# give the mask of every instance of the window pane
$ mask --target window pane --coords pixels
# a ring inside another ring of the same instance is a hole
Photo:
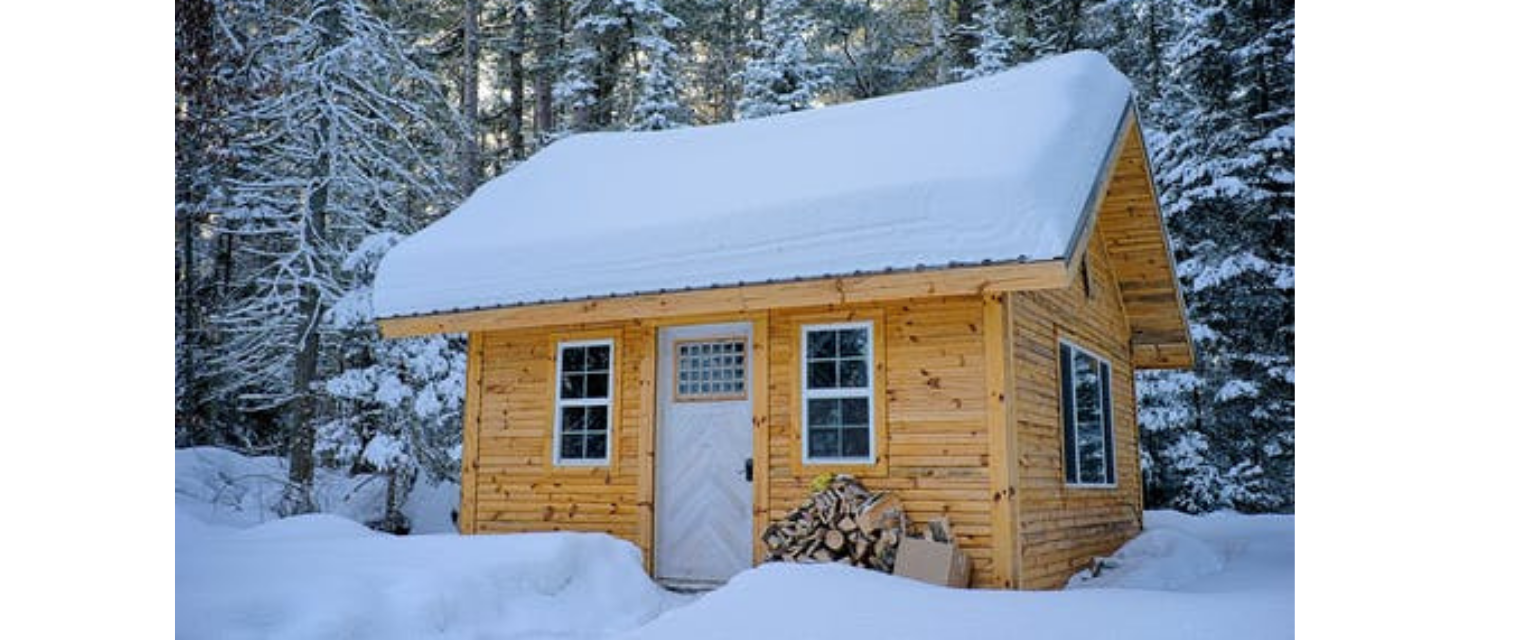
[[[1116,483],[1114,426],[1113,421],[1113,402],[1111,398],[1110,388],[1112,377],[1108,363],[1101,362],[1099,378],[1101,382],[1101,395],[1100,402],[1104,437],[1105,483]]]
[[[604,373],[587,374],[586,378],[586,398],[605,398],[609,397],[608,388],[608,375]]]
[[[840,401],[836,399],[810,399],[807,408],[809,425],[813,427],[834,426],[841,423],[840,414]]]
[[[606,457],[606,450],[607,436],[603,433],[590,434],[585,437],[585,458],[592,459],[600,460]]]
[[[837,361],[814,361],[809,363],[808,380],[810,389],[836,388],[837,380]]]
[[[869,433],[867,428],[861,427],[842,429],[841,456],[849,458],[863,458],[869,456],[868,439]]]
[[[560,395],[561,399],[579,399],[584,397],[584,375],[577,373],[567,373],[562,375]]]
[[[855,360],[838,360],[838,387],[845,388],[864,388],[868,383],[865,371],[865,362],[861,359]]]
[[[847,329],[838,331],[838,357],[845,358],[862,356],[867,355],[868,330],[861,328],[856,329]]]
[[[679,343],[679,353],[698,352],[696,357],[678,357],[678,393],[681,399],[688,399],[690,395],[703,397],[736,394],[727,381],[744,378],[745,362],[743,357],[727,355],[733,349],[739,351],[743,349],[744,338],[733,338],[706,342]],[[684,384],[685,380],[694,384]]]
[[[586,369],[589,371],[607,371],[609,367],[610,351],[610,347],[603,345],[591,346],[586,348]]]
[[[1064,479],[1066,483],[1078,483],[1077,452],[1075,429],[1075,418],[1076,414],[1073,401],[1074,397],[1072,379],[1072,364],[1073,350],[1064,343],[1059,345],[1059,377],[1058,398],[1061,409],[1060,418],[1062,429]]]
[[[1079,460],[1079,481],[1083,483],[1107,483],[1104,444],[1102,425],[1096,423],[1092,424],[1079,423],[1077,440]]]
[[[808,331],[807,336],[807,351],[806,355],[807,359],[828,358],[836,358],[836,331]]]
[[[581,371],[583,368],[584,356],[584,350],[580,347],[566,347],[561,350],[562,364],[562,370],[566,372]]]
[[[568,433],[582,429],[585,422],[584,417],[585,413],[582,407],[563,407],[561,411],[562,416],[561,429],[563,433]]]
[[[1076,410],[1076,418],[1080,426],[1085,423],[1098,423],[1100,419],[1100,387],[1097,361],[1083,353],[1074,351],[1073,362],[1074,403]]]
[[[832,458],[839,457],[839,446],[838,429],[834,428],[810,429],[808,446],[810,458]]]
[[[597,431],[601,432],[606,431],[607,425],[607,406],[596,406],[586,407],[586,413],[585,428],[592,431]]]
[[[560,456],[563,459],[579,459],[583,457],[582,444],[583,446],[583,436],[579,434],[568,434],[562,436],[560,440],[561,445]]]
[[[864,427],[869,425],[868,408],[868,399],[862,398],[846,398],[840,400],[841,414],[839,424],[847,426],[855,426]]]

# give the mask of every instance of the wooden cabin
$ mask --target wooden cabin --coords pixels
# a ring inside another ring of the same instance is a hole
[[[480,189],[454,212],[390,250],[376,276],[374,304],[386,337],[464,331],[469,343],[460,528],[466,534],[554,531],[605,532],[634,542],[658,580],[716,584],[762,560],[761,530],[805,499],[813,477],[828,471],[852,473],[871,489],[896,492],[915,522],[946,515],[972,562],[975,587],[1051,589],[1141,531],[1143,507],[1133,372],[1191,365],[1191,342],[1129,83],[1100,54],[1079,51],[978,80],[759,120],[663,132],[586,134],[563,139]]]

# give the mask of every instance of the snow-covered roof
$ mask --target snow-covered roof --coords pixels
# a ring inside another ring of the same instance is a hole
[[[1050,58],[977,80],[756,120],[660,132],[592,133],[564,138],[482,187],[450,214],[395,246],[380,263],[374,289],[375,313],[384,318],[677,290],[949,266],[1065,258],[1072,249],[1129,108],[1130,84],[1100,53],[1078,52]]]

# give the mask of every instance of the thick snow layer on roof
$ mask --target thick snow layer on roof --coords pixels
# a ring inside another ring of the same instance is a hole
[[[1127,109],[1131,85],[1100,53],[1078,51],[977,80],[757,120],[671,131],[579,134],[551,145],[511,171],[483,185],[455,211],[394,247],[381,263],[375,285],[375,311],[380,318],[563,300],[992,261],[1047,260],[1065,256]]]

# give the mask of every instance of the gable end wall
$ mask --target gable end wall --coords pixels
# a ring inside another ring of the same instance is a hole
[[[1101,232],[1095,229],[1086,257],[1090,285],[1085,289],[1080,270],[1066,289],[1011,294],[1015,392],[1014,416],[1017,432],[1021,585],[1029,590],[1061,588],[1072,574],[1088,566],[1096,556],[1108,556],[1142,529],[1142,498],[1129,327]],[[1058,343],[1064,337],[1108,360],[1112,368],[1111,388],[1117,485],[1111,488],[1070,488],[1064,484],[1062,428],[1059,408]]]

